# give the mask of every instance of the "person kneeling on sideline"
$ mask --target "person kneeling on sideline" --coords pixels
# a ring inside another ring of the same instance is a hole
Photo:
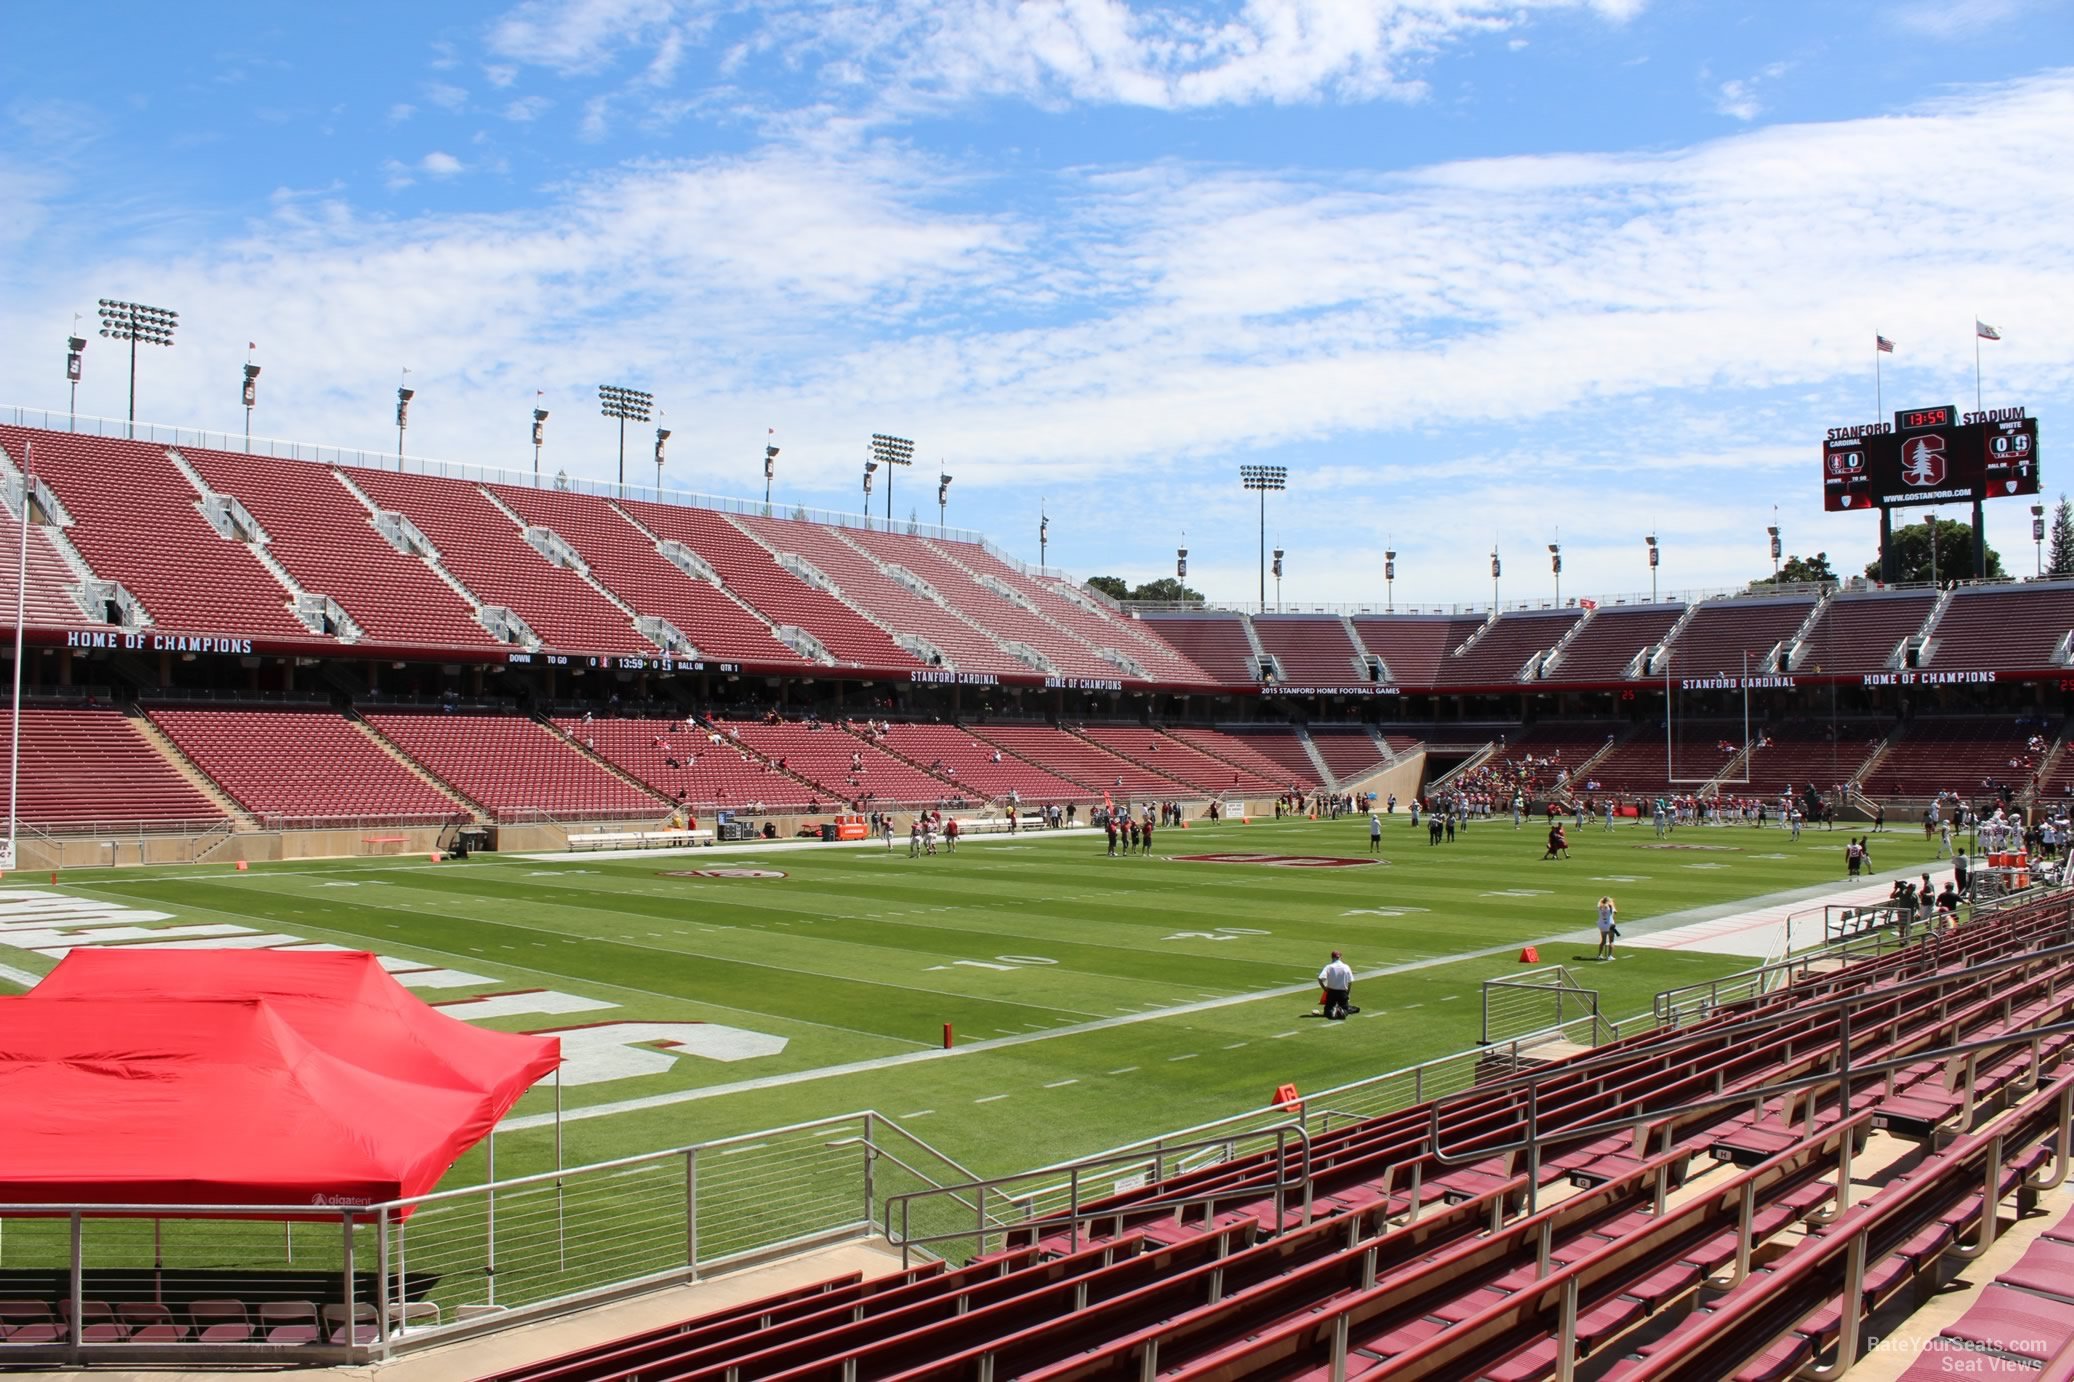
[[[1349,1001],[1353,975],[1351,968],[1342,960],[1341,952],[1334,950],[1328,963],[1319,974],[1319,982],[1323,991],[1323,1014],[1328,1020],[1343,1020],[1352,1010]]]

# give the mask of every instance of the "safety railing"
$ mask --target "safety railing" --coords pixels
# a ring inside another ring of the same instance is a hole
[[[1286,1119],[1271,1126],[1225,1137],[1170,1144],[1151,1152],[1106,1153],[1014,1175],[973,1180],[885,1197],[881,1227],[890,1242],[902,1248],[904,1265],[914,1247],[970,1242],[970,1257],[987,1253],[990,1239],[1017,1228],[1033,1233],[1066,1231],[1077,1248],[1083,1225],[1117,1219],[1119,1210],[1085,1209],[1085,1202],[1164,1181],[1172,1171],[1188,1169],[1193,1154],[1208,1153],[1197,1165],[1232,1159],[1251,1151],[1273,1149],[1272,1174],[1209,1191],[1131,1202],[1127,1212],[1132,1217],[1201,1208],[1206,1220],[1214,1216],[1218,1202],[1251,1201],[1269,1193],[1275,1196],[1274,1232],[1289,1227],[1289,1196],[1301,1194],[1295,1222],[1307,1225],[1311,1216],[1310,1138],[1298,1121]],[[967,1222],[950,1229],[931,1228],[928,1223],[963,1214]]]

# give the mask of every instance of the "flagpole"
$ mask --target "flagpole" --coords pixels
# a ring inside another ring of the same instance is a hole
[[[10,732],[9,805],[4,867],[11,870],[17,866],[18,801],[22,679],[23,675],[27,541],[31,481],[33,476],[33,444],[25,442],[18,551],[12,706]]]
[[[1982,406],[1981,402],[1982,396],[1981,379],[1980,318],[1976,315],[1975,339],[1976,353],[1976,411],[1980,411]]]
[[[1876,408],[1874,416],[1876,420],[1883,417],[1883,388],[1881,378],[1880,349],[1878,343],[1879,339],[1876,334],[1875,361],[1876,385]]]

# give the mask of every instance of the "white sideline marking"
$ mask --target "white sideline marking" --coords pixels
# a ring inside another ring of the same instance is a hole
[[[1456,1001],[1461,995],[1449,995],[1441,997],[1438,1001],[1442,1002],[1451,1001]]]
[[[33,988],[40,980],[41,976],[0,964],[0,978],[25,989]]]
[[[913,1111],[899,1115],[903,1119],[917,1119],[921,1117],[930,1116],[935,1112],[933,1109],[922,1109],[924,1110]]]
[[[1233,1050],[1240,1049],[1248,1045],[1248,1042],[1241,1041],[1227,1045],[1222,1049],[1227,1050]]]

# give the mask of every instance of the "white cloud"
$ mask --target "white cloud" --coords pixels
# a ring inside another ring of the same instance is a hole
[[[518,68],[511,64],[490,64],[483,68],[484,77],[492,86],[500,89],[509,87],[517,80]]]
[[[463,88],[447,83],[434,82],[427,84],[424,90],[425,99],[437,106],[448,111],[458,111],[467,104],[468,94]]]
[[[1790,69],[1790,63],[1772,63],[1750,77],[1723,81],[1717,88],[1715,107],[1717,112],[1745,123],[1753,122],[1766,108],[1760,93],[1764,87],[1784,76]]]
[[[387,118],[390,124],[398,124],[408,121],[416,112],[416,107],[408,103],[395,103],[388,109]]]
[[[506,120],[518,123],[528,123],[537,119],[554,105],[551,100],[542,96],[534,95],[516,99],[506,104],[502,113]]]
[[[2050,7],[2050,0],[1912,0],[1895,7],[1891,12],[1892,19],[1904,29],[1939,39],[1971,39],[2038,9]]]
[[[589,72],[605,64],[621,47],[643,43],[674,16],[678,7],[670,0],[528,0],[495,22],[488,35],[491,51],[514,63],[541,65],[563,72]]]
[[[453,176],[465,170],[465,166],[457,157],[442,151],[434,151],[426,153],[419,162],[419,169],[428,175],[441,178]]]

